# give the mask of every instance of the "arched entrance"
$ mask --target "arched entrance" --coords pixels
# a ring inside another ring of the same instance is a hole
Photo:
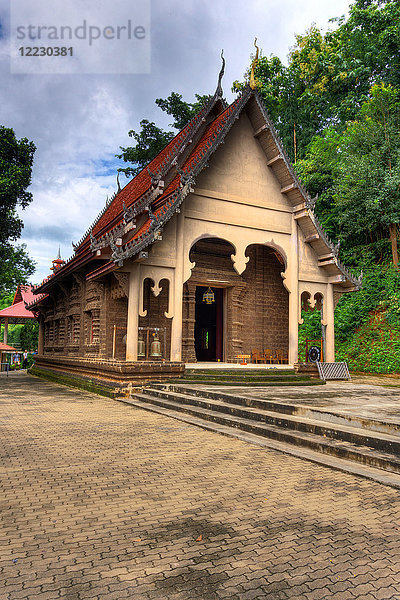
[[[273,355],[279,354],[288,358],[288,293],[283,285],[282,273],[285,269],[283,258],[275,249],[262,245],[250,245],[246,251],[248,262],[245,270],[240,276],[234,268],[232,260],[235,250],[232,244],[219,238],[204,238],[195,243],[190,252],[190,261],[195,263],[190,279],[184,284],[183,303],[183,322],[182,357],[185,362],[211,362],[215,361],[232,362],[241,354],[252,354],[253,349],[257,349],[262,353],[268,349]]]
[[[183,303],[183,334],[182,353],[184,362],[209,362],[230,360],[232,356],[231,340],[230,297],[234,288],[244,285],[242,279],[234,270],[231,257],[235,252],[233,245],[226,241],[219,238],[205,238],[196,242],[190,250],[190,261],[195,263],[190,279],[184,284]]]

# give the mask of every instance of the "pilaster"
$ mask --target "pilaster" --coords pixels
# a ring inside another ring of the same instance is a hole
[[[126,361],[137,361],[138,343],[138,328],[139,306],[139,302],[140,292],[139,288],[140,284],[140,264],[133,264],[129,279],[128,313],[127,324],[126,353]]]
[[[38,353],[39,355],[43,355],[44,351],[44,322],[43,317],[44,316],[40,315],[39,320],[39,324],[38,345]]]
[[[196,283],[188,282],[184,286],[184,291],[183,304],[185,308],[185,311],[183,315],[183,326],[182,349],[182,357],[184,361],[189,363],[196,362],[195,341],[195,321],[196,299]]]
[[[184,258],[184,215],[182,210],[177,219],[176,242],[176,264],[173,290],[170,286],[170,294],[173,293],[174,303],[174,308],[171,329],[171,361],[182,361],[182,320],[183,298],[183,280]]]
[[[298,243],[298,226],[296,220],[292,217],[292,227],[290,247],[290,251],[288,257],[288,263],[285,275],[286,277],[285,286],[289,292],[289,363],[292,365],[298,361],[298,334],[299,312],[299,282],[298,284],[299,272]]]
[[[228,342],[226,353],[228,362],[233,362],[236,356],[242,353],[243,349],[243,339],[242,335],[243,323],[243,302],[246,289],[246,284],[241,285],[236,285],[228,290],[228,300],[227,304],[230,309],[227,316]]]
[[[326,353],[325,362],[335,362],[335,343],[334,320],[334,303],[333,284],[329,283],[327,285],[326,301],[325,299],[324,307],[325,313],[324,318],[326,325]]]
[[[8,342],[8,320],[7,316],[4,320],[4,332],[3,341],[6,346]]]

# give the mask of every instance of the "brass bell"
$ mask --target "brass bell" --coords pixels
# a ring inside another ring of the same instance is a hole
[[[138,358],[144,358],[145,356],[145,343],[141,336],[140,338],[139,336],[138,343]]]
[[[154,358],[161,358],[162,356],[161,349],[161,345],[160,341],[158,337],[158,332],[154,333],[154,338],[151,344],[151,347],[150,356]]]

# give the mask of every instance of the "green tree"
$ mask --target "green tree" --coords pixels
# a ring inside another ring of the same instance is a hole
[[[335,197],[340,228],[340,235],[348,247],[367,244],[380,248],[384,242],[390,238],[393,264],[398,265],[397,236],[397,229],[400,222],[400,94],[393,86],[381,84],[372,86],[370,99],[363,104],[359,119],[348,124],[346,131],[342,134],[339,150],[339,170],[335,185]]]
[[[4,294],[0,294],[0,310],[9,306],[12,304],[14,296],[15,295],[11,293],[8,293]]]
[[[32,350],[36,350],[38,346],[38,339],[39,325],[37,321],[33,320],[28,320],[22,327],[20,333],[20,343],[22,349]]]
[[[358,87],[369,88],[371,84],[383,81],[395,87],[400,87],[400,3],[396,0],[357,0],[351,5],[348,21],[337,19],[340,24],[341,43],[346,56],[356,71],[357,78],[355,82]]]
[[[329,127],[320,135],[315,135],[307,148],[306,157],[298,161],[295,166],[296,171],[308,191],[312,197],[318,197],[315,209],[317,215],[324,229],[332,240],[338,240],[339,236],[339,227],[338,208],[334,199],[335,189],[335,185],[339,172],[339,148],[341,136],[333,127]]]
[[[23,222],[17,213],[17,208],[25,208],[32,200],[32,195],[27,190],[31,182],[31,174],[35,145],[25,138],[17,140],[14,131],[10,128],[0,126],[0,294],[10,291],[19,283],[25,282],[34,271],[34,264],[27,254],[24,245],[15,246],[11,243],[20,237],[23,226]]]
[[[124,168],[118,170],[128,176],[135,176],[171,141],[177,132],[166,131],[159,127],[153,122],[144,119],[140,123],[141,130],[137,132],[133,130],[128,131],[128,135],[134,139],[136,144],[130,147],[121,147],[122,153],[115,156],[134,165]],[[169,125],[177,130],[183,129],[186,125],[201,108],[209,96],[200,96],[196,94],[196,100],[193,104],[185,102],[180,94],[173,92],[165,99],[156,99],[155,103],[165,112],[173,117],[174,121]]]
[[[14,291],[19,283],[27,283],[30,277],[35,272],[35,264],[27,253],[25,244],[13,245],[8,242],[4,242],[0,249],[0,294]]]
[[[164,131],[153,122],[146,120],[141,120],[140,125],[141,129],[139,133],[131,129],[127,134],[134,139],[136,144],[130,147],[121,147],[122,153],[116,156],[124,161],[135,165],[124,168],[120,168],[119,171],[124,173],[127,177],[132,176],[136,176],[165,146],[175,135],[171,132]]]
[[[332,20],[337,26],[335,30],[324,33],[314,24],[305,34],[296,36],[295,44],[288,55],[288,64],[284,65],[278,57],[274,56],[260,58],[255,71],[257,85],[287,152],[294,163],[307,156],[307,148],[315,135],[321,135],[326,128],[334,126],[338,133],[344,129],[347,121],[356,119],[361,105],[367,100],[372,84],[383,82],[400,88],[400,2],[396,0],[356,0],[351,6],[348,20],[341,17]],[[235,81],[233,88],[239,91],[244,85]]]
[[[173,117],[174,121],[169,125],[178,131],[184,128],[187,124],[200,110],[204,104],[209,98],[209,96],[195,94],[196,101],[192,103],[188,103],[183,100],[182,95],[175,92],[173,92],[165,99],[156,99],[155,103],[165,112]]]

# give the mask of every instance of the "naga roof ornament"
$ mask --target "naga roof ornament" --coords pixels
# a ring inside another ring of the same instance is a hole
[[[252,62],[249,84],[250,88],[254,90],[257,86],[254,73],[255,71],[255,67],[256,67],[258,63],[259,53],[259,48],[256,43],[257,41],[257,37],[255,37],[254,44],[254,45],[256,49],[256,55],[253,61]]]
[[[222,80],[225,70],[225,64],[226,62],[223,54],[223,50],[222,48],[221,53],[222,64],[218,79],[218,83],[215,95],[220,98],[222,98],[223,94],[222,85]]]

